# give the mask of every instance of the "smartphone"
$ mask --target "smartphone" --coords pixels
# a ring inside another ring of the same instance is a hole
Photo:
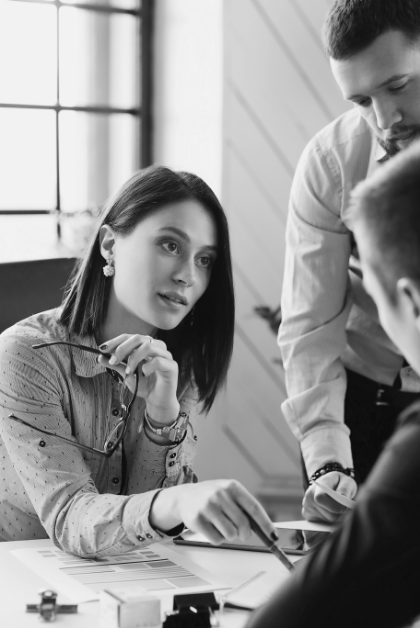
[[[311,551],[327,538],[330,532],[307,531],[295,528],[291,529],[281,528],[276,528],[279,538],[278,544],[285,553],[303,556]],[[227,549],[232,549],[265,552],[270,551],[254,533],[247,542],[240,541],[234,542],[227,542],[220,545],[213,545],[207,540],[205,536],[188,530],[173,540],[174,544],[185,545],[189,545]]]

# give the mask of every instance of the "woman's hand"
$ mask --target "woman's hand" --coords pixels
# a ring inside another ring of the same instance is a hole
[[[278,538],[276,529],[261,505],[240,483],[234,480],[212,480],[191,484],[186,484],[162,490],[157,496],[153,504],[150,515],[150,522],[154,527],[163,531],[171,529],[182,523],[192,530],[203,534],[213,544],[219,545],[223,542],[239,540],[246,541],[252,534],[248,514],[273,541]]]
[[[100,349],[106,353],[112,353],[111,357],[99,356],[98,363],[117,371],[125,380],[126,385],[133,391],[135,383],[134,373],[138,366],[139,380],[137,395],[145,399],[147,404],[147,413],[151,419],[164,425],[170,425],[175,421],[179,413],[180,406],[176,396],[178,381],[178,365],[173,359],[164,342],[160,340],[152,339],[151,336],[123,334],[101,345]]]
[[[351,499],[355,497],[357,490],[357,485],[354,479],[346,475],[339,472],[330,472],[320,478],[317,482],[318,484],[312,484],[307,490],[304,496],[302,507],[302,514],[304,518],[310,521],[322,521],[330,523],[336,522],[343,513],[347,511],[347,508],[339,503],[323,491],[319,484],[325,484],[334,490]]]

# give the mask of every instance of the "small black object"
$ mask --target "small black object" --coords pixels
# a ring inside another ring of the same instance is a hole
[[[174,612],[167,615],[164,624],[164,628],[209,628],[218,624],[214,620],[214,610],[220,609],[213,592],[206,593],[202,593],[179,595],[175,595],[173,605]]]
[[[47,622],[51,622],[55,621],[57,613],[66,614],[70,614],[77,613],[77,604],[65,605],[58,605],[56,602],[57,598],[57,594],[54,590],[41,590],[39,593],[41,597],[41,601],[40,604],[26,604],[26,612],[35,613],[39,613],[41,619]]]
[[[195,608],[210,608],[214,611],[219,609],[219,605],[217,601],[213,592],[205,592],[201,593],[179,595],[175,595],[173,602],[173,610],[177,610],[179,611],[183,610],[188,609],[192,606]]]

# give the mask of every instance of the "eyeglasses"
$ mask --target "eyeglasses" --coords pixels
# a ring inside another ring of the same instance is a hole
[[[71,445],[84,451],[109,458],[117,449],[125,435],[131,413],[131,407],[137,395],[138,385],[138,370],[134,371],[135,381],[134,390],[132,393],[125,384],[121,375],[116,374],[122,385],[120,398],[122,411],[122,415],[119,419],[113,426],[106,438],[102,449],[92,448],[57,434],[52,433],[35,426],[12,414],[8,414],[10,418],[34,430],[52,437],[54,437],[71,444]],[[53,342],[33,345],[34,350],[49,346],[56,345],[67,345],[81,350],[109,357],[110,355],[92,347],[63,341],[57,341]]]

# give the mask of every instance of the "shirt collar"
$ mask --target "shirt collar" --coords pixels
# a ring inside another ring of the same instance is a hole
[[[377,142],[375,154],[375,160],[379,163],[381,163],[385,161],[389,158],[389,156],[384,148]]]
[[[72,347],[66,347],[71,353],[75,372],[78,376],[85,377],[93,377],[106,371],[105,367],[97,363],[97,354],[91,353]],[[96,341],[93,336],[82,336],[74,335],[69,338],[69,341],[78,344],[84,345],[98,349]]]

